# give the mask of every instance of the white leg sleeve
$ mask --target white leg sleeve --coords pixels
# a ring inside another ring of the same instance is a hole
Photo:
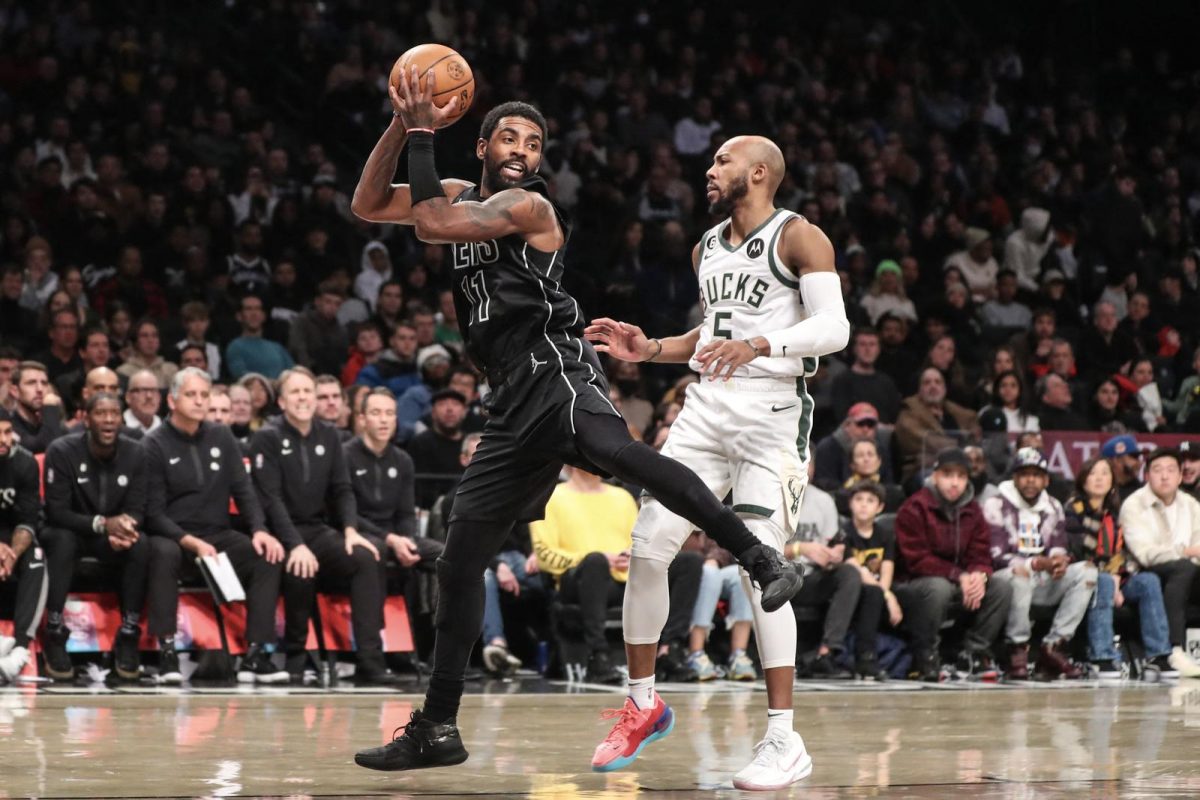
[[[795,669],[797,638],[796,619],[791,605],[787,604],[771,613],[764,612],[761,605],[761,590],[752,586],[743,570],[742,575],[743,586],[751,600],[755,632],[761,664],[764,669],[786,667]],[[748,528],[757,538],[773,547],[778,547],[784,531],[775,523],[767,519],[745,516],[744,520]]]
[[[668,568],[693,529],[692,524],[685,519],[672,513],[656,500],[646,497],[640,510],[633,531],[629,574],[623,604],[623,628],[625,641],[630,644],[657,644],[669,612]]]

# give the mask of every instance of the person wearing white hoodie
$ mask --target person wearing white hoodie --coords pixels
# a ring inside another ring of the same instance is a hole
[[[1031,207],[1022,211],[1019,229],[1010,234],[1005,241],[1003,268],[1014,272],[1017,276],[1019,288],[1036,293],[1039,289],[1039,276],[1041,269],[1041,262],[1053,243],[1049,224],[1050,212],[1043,208]]]
[[[1200,597],[1200,502],[1180,489],[1182,478],[1180,454],[1175,449],[1159,448],[1147,457],[1145,467],[1146,485],[1131,494],[1122,505],[1119,517],[1127,549],[1142,569],[1155,573],[1160,578],[1172,649],[1168,662],[1183,677],[1200,678],[1200,667],[1185,651],[1187,622],[1186,611],[1189,601],[1196,602]]]
[[[376,240],[367,243],[363,249],[360,262],[360,271],[354,280],[354,294],[368,305],[372,313],[374,313],[380,287],[393,277],[393,268],[388,248],[381,242]]]
[[[1000,484],[998,494],[983,503],[984,516],[990,526],[995,580],[1011,583],[1012,597],[1005,635],[1010,644],[1009,678],[1023,679],[1028,676],[1028,645],[1032,631],[1030,611],[1032,605],[1057,607],[1050,631],[1043,639],[1037,662],[1037,670],[1048,677],[1079,678],[1082,670],[1066,658],[1066,646],[1085,617],[1097,583],[1097,567],[1088,561],[1072,561],[1067,545],[1064,508],[1046,490],[1049,483],[1048,463],[1044,453],[1027,446],[1018,450],[1014,463],[1013,478]]]

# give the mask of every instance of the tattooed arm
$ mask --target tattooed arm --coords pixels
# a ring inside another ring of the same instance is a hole
[[[422,241],[433,243],[484,241],[518,233],[537,248],[546,251],[557,249],[563,242],[563,235],[556,215],[549,201],[542,195],[522,189],[507,189],[491,196],[482,202],[464,201],[452,205],[447,198],[440,197],[419,203],[412,208],[417,237]]]

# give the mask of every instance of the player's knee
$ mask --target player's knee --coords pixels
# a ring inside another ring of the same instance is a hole
[[[654,498],[647,498],[643,504],[633,531],[631,553],[632,557],[659,560],[667,564],[671,562],[690,533],[693,527],[691,523],[670,511]]]

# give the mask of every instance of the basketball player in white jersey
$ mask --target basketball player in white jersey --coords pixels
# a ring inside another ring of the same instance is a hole
[[[732,138],[720,147],[706,176],[710,212],[727,218],[705,233],[693,252],[705,315],[702,325],[680,336],[649,340],[638,327],[609,319],[596,319],[585,332],[599,350],[622,360],[687,363],[702,374],[701,381],[688,387],[684,408],[673,425],[663,453],[692,468],[719,498],[733,490],[733,509],[760,540],[781,551],[792,534],[806,483],[813,405],[803,380],[816,372],[817,357],[838,352],[848,344],[849,327],[831,245],[823,232],[799,215],[774,207],[773,198],[786,170],[781,150],[767,138],[747,136]],[[645,745],[669,733],[675,718],[653,687],[655,657],[669,605],[666,570],[694,526],[648,497],[643,503],[634,531],[623,621],[629,672],[629,696],[612,731],[594,753],[593,770],[610,771],[630,764]],[[784,787],[811,774],[812,762],[791,722],[797,625],[790,605],[764,613],[759,594],[743,576],[743,584],[752,598],[759,649],[768,690],[768,726],[751,763],[734,776],[735,788],[768,790]]]

